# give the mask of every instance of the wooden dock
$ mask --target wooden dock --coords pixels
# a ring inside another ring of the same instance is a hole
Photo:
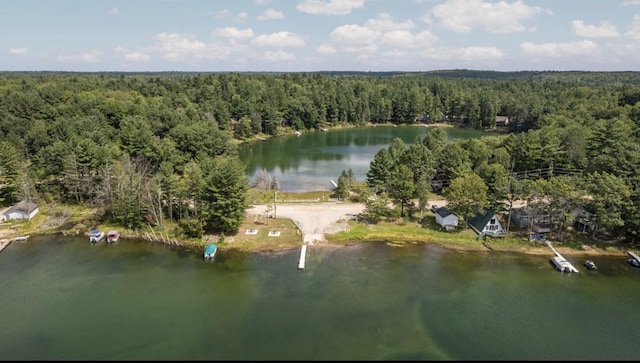
[[[580,272],[554,248],[549,241],[546,241],[546,244],[551,248],[555,255],[556,256],[552,258],[552,261],[558,270],[564,272]]]
[[[304,244],[301,249],[298,267],[298,269],[303,269],[305,268],[306,252],[307,246],[308,245]]]
[[[13,242],[15,241],[19,241],[22,242],[27,240],[30,236],[28,235],[24,236],[21,236],[8,239],[0,239],[0,252],[1,252]]]

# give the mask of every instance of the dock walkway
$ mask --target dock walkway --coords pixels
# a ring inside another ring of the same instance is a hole
[[[27,235],[25,236],[21,236],[8,239],[0,239],[0,252],[1,252],[9,245],[13,242],[16,241],[24,242],[25,241],[31,236]]]
[[[580,272],[553,247],[549,241],[546,241],[546,243],[551,249],[554,253],[555,257],[551,258],[553,263],[559,271],[566,272]]]
[[[305,243],[301,248],[300,256],[299,260],[298,269],[303,269],[305,268],[306,252],[307,246]]]

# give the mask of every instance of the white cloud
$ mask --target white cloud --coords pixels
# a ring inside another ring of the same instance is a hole
[[[129,53],[124,55],[125,60],[133,62],[147,62],[150,58],[150,56],[146,54],[137,52],[132,52],[134,53]]]
[[[252,28],[242,29],[238,29],[234,27],[226,27],[224,28],[218,28],[214,30],[212,34],[215,36],[219,36],[230,39],[245,39],[252,38],[254,35]]]
[[[502,59],[506,56],[503,51],[495,47],[465,47],[463,48],[446,48],[430,49],[421,53],[428,59],[442,60],[451,61],[449,60],[460,61],[469,61],[476,62],[490,60],[498,60]]]
[[[620,6],[631,6],[640,5],[640,0],[626,0],[628,1],[623,1],[623,2],[618,5]]]
[[[28,49],[24,47],[22,48],[11,48],[8,53],[12,55],[27,55],[28,53]]]
[[[275,52],[268,51],[263,54],[262,59],[271,62],[293,61],[296,59],[294,55],[292,53],[288,53],[281,50],[279,50]]]
[[[70,62],[93,63],[98,63],[103,53],[103,52],[95,50],[89,52],[78,55],[58,55],[57,60],[66,62]]]
[[[213,16],[218,19],[223,19],[229,16],[229,11],[228,9],[224,9],[213,13]]]
[[[259,35],[253,39],[252,43],[260,46],[283,47],[293,47],[304,46],[305,44],[304,40],[299,36],[295,34],[288,32],[279,32],[266,35],[267,34]]]
[[[583,40],[583,41],[567,43],[552,43],[534,44],[530,42],[525,42],[521,44],[521,48],[524,53],[528,55],[556,58],[578,56],[593,56],[599,49],[596,43],[588,40]]]
[[[335,29],[330,33],[330,37],[333,43],[339,45],[343,44],[346,45],[352,45],[361,46],[375,43],[381,37],[381,32],[360,26],[351,24],[352,25],[344,25]]]
[[[259,6],[267,4],[270,1],[268,0],[255,0],[256,5],[260,5]]]
[[[345,15],[350,14],[352,10],[362,7],[366,0],[305,0],[296,6],[298,11],[305,13],[320,15]]]
[[[282,12],[272,9],[266,9],[262,14],[257,17],[258,20],[269,20],[284,19],[284,15]]]
[[[407,48],[424,47],[430,46],[438,40],[438,37],[426,30],[415,35],[409,31],[403,30],[396,30],[392,31],[386,32],[382,35],[380,42],[382,44],[400,48],[405,47]]]
[[[113,9],[110,9],[108,13],[111,15],[118,15],[120,14],[120,10],[116,8],[111,8]]]
[[[236,15],[235,19],[239,21],[246,21],[248,18],[249,17],[247,13],[246,12],[242,12],[237,15]]]
[[[633,18],[633,21],[630,28],[626,33],[625,31],[625,36],[626,36],[633,39],[640,39],[640,15],[635,14]]]
[[[520,21],[531,19],[537,14],[550,11],[537,6],[533,7],[527,5],[520,0],[518,0],[510,4],[504,1],[493,3],[480,0],[447,0],[445,3],[434,6],[432,10],[434,16],[439,19],[442,26],[455,32],[466,33],[475,28],[482,28],[491,33],[504,33],[525,31],[527,29]]]
[[[193,35],[183,35],[175,33],[160,33],[154,37],[156,42],[152,49],[157,52],[161,53],[163,59],[175,61],[181,61],[191,56],[202,54],[206,47],[204,43],[194,39]]]
[[[383,31],[388,30],[407,30],[415,28],[414,22],[410,20],[400,23],[394,22],[393,17],[386,13],[380,13],[376,18],[370,19],[365,22],[365,27],[369,28],[373,30],[379,30]]]
[[[329,44],[322,44],[315,49],[317,53],[326,55],[329,54],[334,54],[336,53],[336,49],[333,45]]]
[[[606,21],[601,22],[600,27],[592,25],[585,25],[582,20],[575,20],[571,22],[575,34],[579,36],[591,38],[605,38],[618,37],[619,35],[616,26]]]

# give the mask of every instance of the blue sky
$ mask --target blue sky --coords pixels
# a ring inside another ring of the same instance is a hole
[[[464,69],[506,71],[539,70],[640,71],[640,0],[269,0],[2,0],[0,14],[0,71],[187,71],[206,72],[229,71],[423,71],[447,69]]]

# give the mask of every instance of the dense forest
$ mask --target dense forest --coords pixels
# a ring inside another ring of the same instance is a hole
[[[640,231],[640,179],[635,169],[640,163],[640,72],[492,72],[455,70],[413,73],[392,72],[378,73],[338,72],[296,73],[111,73],[0,72],[0,204],[6,206],[19,201],[74,203],[101,207],[104,218],[132,229],[147,223],[163,228],[166,220],[177,221],[185,235],[196,236],[206,230],[234,233],[241,225],[247,205],[246,192],[252,185],[236,152],[236,143],[260,136],[276,136],[298,130],[318,130],[347,125],[450,123],[460,127],[496,130],[496,116],[507,116],[510,121],[502,133],[480,139],[446,141],[441,129],[433,128],[423,137],[408,145],[398,140],[376,154],[367,177],[368,191],[379,198],[367,198],[369,218],[408,216],[424,209],[427,192],[439,184],[453,209],[464,218],[478,208],[509,209],[504,200],[525,199],[541,214],[550,215],[557,231],[567,227],[569,211],[579,207],[588,211],[594,225],[593,231],[634,241]],[[347,171],[340,178],[337,193],[345,194],[351,186]],[[387,197],[397,208],[388,210],[383,207]]]

